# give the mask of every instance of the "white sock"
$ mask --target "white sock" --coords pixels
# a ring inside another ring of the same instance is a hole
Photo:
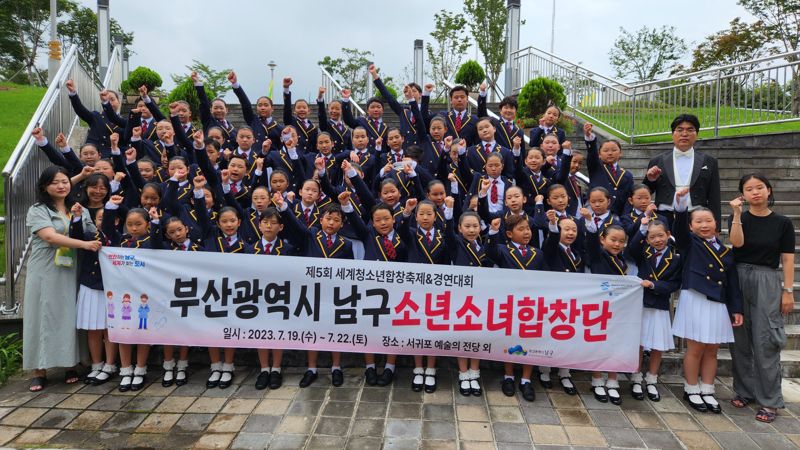
[[[310,371],[315,374],[317,373],[317,368],[315,367],[310,367],[306,370],[309,371]]]
[[[394,372],[395,370],[395,364],[386,363],[384,367],[385,370],[390,370]]]
[[[336,370],[340,370],[341,372],[341,367],[339,366],[332,366],[331,368],[331,372],[335,371]]]
[[[145,367],[141,367],[137,365],[133,373],[138,376],[146,375],[147,373],[147,368]]]
[[[699,384],[691,385],[687,383],[685,383],[684,388],[685,392],[690,395],[697,395],[701,394],[701,390]]]
[[[570,369],[564,368],[559,368],[558,373],[559,377],[562,378],[571,378],[571,376]]]
[[[658,380],[658,376],[650,373],[648,371],[644,378],[645,382],[648,384],[656,384]]]
[[[592,388],[593,387],[601,387],[605,386],[605,381],[603,377],[597,378],[593,377],[591,381]]]
[[[178,360],[177,364],[176,366],[177,370],[185,370],[187,369],[189,364],[188,360]]]
[[[414,377],[413,382],[413,384],[417,384],[417,385],[425,383],[424,382],[424,377],[425,371],[423,368],[419,367],[413,370]]]
[[[366,365],[366,369],[371,369],[369,368],[375,369],[375,367],[376,367],[374,363],[372,364],[368,364]]]
[[[271,372],[271,368],[269,367],[262,367],[260,371],[261,373],[266,372]]]
[[[436,379],[435,377],[436,373],[436,369],[434,368],[426,368],[424,374],[425,372],[425,384],[429,386],[432,386],[436,384]]]
[[[222,365],[221,361],[216,363],[212,363],[210,367],[211,371],[211,375],[210,375],[208,380],[212,382],[219,381],[221,376],[220,372],[218,372],[222,369]]]
[[[629,380],[633,383],[639,383],[641,384],[643,380],[643,377],[640,371],[635,373],[631,374],[631,379]]]
[[[504,375],[504,380],[508,380],[509,379],[513,381],[514,380],[514,376],[510,375]]]
[[[616,389],[618,390],[620,386],[619,385],[618,381],[615,379],[608,379],[605,384],[606,388],[611,389]]]
[[[272,367],[271,370],[272,372],[281,373],[281,367]]]
[[[120,384],[124,384],[121,382],[124,381],[126,377],[128,378],[127,383],[123,383],[126,384],[130,384],[132,380],[133,370],[133,366],[126,366],[128,367],[121,368],[120,371],[121,380]]]
[[[549,369],[548,371],[540,373],[540,380],[545,381],[545,382],[550,381],[550,374]]]
[[[163,363],[163,369],[166,371],[172,371],[176,366],[175,359],[170,359],[172,360],[165,360]]]
[[[468,376],[469,374],[470,379],[476,379],[480,378],[480,370],[473,370],[471,369],[467,371]]]
[[[468,389],[470,386],[470,376],[469,371],[465,372],[459,372],[458,378],[460,382],[460,387],[464,389]]]
[[[233,364],[223,363],[222,366],[222,374],[220,378],[221,383],[222,382],[227,382],[231,380],[232,378],[232,373],[234,370],[234,366]]]
[[[520,383],[522,385],[530,383],[530,380],[526,378],[521,378]]]

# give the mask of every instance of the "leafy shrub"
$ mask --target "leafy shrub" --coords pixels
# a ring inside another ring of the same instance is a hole
[[[0,385],[4,384],[8,378],[17,373],[21,367],[22,361],[22,342],[17,333],[11,333],[4,336],[0,336]]]
[[[132,95],[138,93],[138,88],[143,85],[147,87],[148,92],[152,92],[162,85],[162,80],[159,74],[152,70],[146,67],[141,66],[129,73],[128,78],[121,83],[120,88],[123,93]]]
[[[163,107],[167,108],[165,116],[169,116],[168,109],[168,105],[173,102],[180,100],[183,100],[189,103],[191,107],[193,117],[199,117],[200,102],[195,89],[193,82],[191,78],[187,78],[175,87],[168,95],[166,101],[161,102]],[[209,99],[214,99],[217,94],[209,86],[205,86],[206,93]]]
[[[486,77],[485,73],[480,64],[473,60],[468,60],[460,67],[456,74],[454,79],[456,83],[463,85],[472,92],[476,91],[479,85]]]
[[[517,99],[519,107],[518,114],[523,117],[530,118],[538,117],[544,113],[549,106],[554,105],[563,110],[566,106],[566,99],[563,86],[558,82],[548,78],[543,77],[539,77],[529,81],[522,89]]]

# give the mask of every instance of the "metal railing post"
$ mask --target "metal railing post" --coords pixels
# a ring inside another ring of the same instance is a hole
[[[715,115],[714,134],[715,138],[719,136],[719,128],[720,124],[719,121],[720,117],[721,97],[721,79],[722,71],[718,69],[717,73],[716,84],[716,102]]]
[[[636,114],[636,100],[637,88],[635,85],[633,88],[633,93],[631,99],[631,126],[630,139],[630,143],[633,144],[635,140],[635,136]]]

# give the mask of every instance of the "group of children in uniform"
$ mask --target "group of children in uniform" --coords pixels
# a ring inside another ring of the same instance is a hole
[[[52,162],[70,170],[76,198],[72,236],[120,247],[402,262],[620,275],[638,273],[644,290],[641,346],[650,353],[649,366],[631,376],[631,396],[659,401],[657,382],[661,353],[674,347],[669,310],[671,294],[682,288],[681,298],[700,292],[710,295],[717,282],[729,288],[717,299],[738,315],[734,284],[728,277],[710,280],[694,275],[694,258],[730,269],[725,248],[716,238],[713,214],[702,208],[686,213],[686,189],[675,194],[675,217],[666,218],[656,212],[648,187],[636,182],[620,162],[623,145],[611,139],[599,145],[590,123],[584,126],[586,152],[574,148],[556,124],[562,111],[551,105],[526,143],[516,122],[517,102],[508,96],[500,102],[500,119],[486,117],[486,86],[481,87],[477,117],[468,111],[468,89],[458,85],[449,91],[451,109],[434,114],[428,110],[432,85],[407,84],[403,90],[407,105],[400,105],[388,92],[374,67],[369,67],[377,89],[400,120],[400,127],[388,127],[383,119],[384,100],[368,98],[365,117],[353,117],[348,90],[342,91],[342,99],[325,104],[321,87],[317,101],[319,123],[312,122],[307,100],[291,101],[291,77],[283,80],[285,106],[282,123],[272,118],[272,98],[258,97],[255,109],[233,72],[227,76],[242,106],[245,124],[230,124],[224,99],[208,100],[202,82],[192,73],[201,107],[194,112],[185,101],[169,104],[169,117],[164,116],[142,86],[140,99],[125,118],[120,116],[118,94],[102,91],[103,112],[92,112],[83,107],[71,81],[66,84],[75,110],[90,127],[87,142],[74,153],[60,134],[53,147],[38,129],[33,137]],[[141,389],[145,381],[149,345],[110,344],[105,329],[106,301],[96,255],[86,254],[80,272],[79,308],[93,318],[77,325],[88,330],[93,364],[85,383],[100,384],[119,374],[121,391]],[[208,349],[212,367],[206,386],[226,388],[233,384],[235,348]],[[163,386],[187,383],[188,348],[164,346]],[[261,369],[255,388],[280,388],[282,350],[258,350]],[[506,364],[502,392],[512,397],[518,388],[525,400],[534,401],[533,366],[523,366],[517,384],[513,364]],[[430,393],[436,391],[436,357],[415,356],[411,388]],[[481,396],[479,359],[458,358],[460,394]],[[382,372],[375,367],[376,355],[364,355],[366,384],[383,386],[393,383],[396,355],[387,355]],[[592,374],[593,395],[601,402],[622,403],[616,373]],[[306,388],[318,378],[317,352],[308,350],[308,368],[299,384]],[[332,353],[331,381],[335,387],[344,383],[339,353]],[[576,395],[569,368],[557,369],[559,383],[567,394]],[[82,214],[90,214],[100,231],[87,236],[80,227]],[[706,318],[679,314],[675,326],[680,330]],[[543,387],[552,388],[551,367],[539,367],[538,378]],[[590,181],[587,192],[575,176],[585,160]],[[200,126],[193,125],[193,113],[199,113]],[[713,394],[702,397],[712,403]]]

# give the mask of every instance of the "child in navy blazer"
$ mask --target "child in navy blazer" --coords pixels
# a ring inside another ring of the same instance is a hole
[[[399,129],[407,145],[414,145],[419,144],[415,127],[417,122],[422,116],[415,116],[412,107],[419,111],[421,106],[420,101],[429,101],[429,96],[421,97],[421,88],[415,82],[405,86],[403,91],[407,99],[415,98],[415,104],[407,108],[400,105],[387,89],[380,77],[377,68],[373,65],[369,65],[368,70],[372,76],[374,85],[388,105],[399,118]]]
[[[626,231],[619,225],[600,220],[586,208],[582,208],[580,212],[583,219],[587,234],[586,241],[586,248],[588,259],[587,263],[593,274],[618,275],[626,275],[629,269],[623,254],[627,239]],[[622,401],[619,392],[619,385],[616,372],[608,372],[608,379],[604,380],[601,372],[592,372],[592,383],[594,398],[603,403],[610,401],[616,405],[620,405]]]
[[[526,205],[526,209],[529,213],[533,211],[534,207],[534,201],[537,196],[546,194],[550,185],[556,182],[556,171],[546,164],[544,152],[539,147],[531,147],[522,155],[517,156],[515,150],[515,177],[516,185],[521,187],[528,201]]]
[[[565,218],[571,218],[576,222],[577,228],[577,238],[571,243],[571,247],[576,253],[579,258],[585,258],[585,229],[583,221],[568,213],[568,196],[565,186],[558,184],[551,184],[547,191],[545,198],[541,200],[546,200],[547,206],[538,198],[536,200],[533,218],[533,228],[538,231],[547,231],[551,228],[549,224],[548,212],[553,211],[558,219]]]
[[[281,214],[285,227],[285,232],[291,244],[296,247],[299,255],[309,257],[341,259],[353,259],[352,244],[340,234],[345,217],[345,213],[351,206],[344,196],[340,197],[338,204],[333,202],[327,205],[322,209],[319,227],[308,227],[290,211],[289,206],[280,194],[273,194],[273,200]],[[308,368],[300,382],[300,387],[306,388],[317,379],[317,363],[318,351],[308,350]],[[344,380],[341,365],[341,352],[332,352],[331,380],[333,386],[341,386]],[[344,209],[340,204],[346,205]]]
[[[564,185],[567,191],[569,201],[567,209],[570,215],[576,216],[579,210],[586,204],[587,200],[577,175],[581,168],[584,159],[584,155],[580,151],[572,149],[565,149],[561,159],[561,163],[568,172],[565,175],[561,170],[555,181],[560,184]]]
[[[450,136],[454,139],[463,138],[469,147],[478,143],[478,136],[476,126],[478,117],[473,114],[469,114],[467,110],[469,92],[467,88],[461,85],[457,85],[450,89],[448,94],[452,108],[451,110],[440,112],[439,115],[444,118],[447,128],[446,136]],[[428,108],[423,103],[421,113],[424,118],[428,115]]]
[[[273,104],[272,99],[266,96],[261,96],[257,100],[255,113],[249,99],[244,90],[238,82],[235,72],[231,71],[227,77],[231,84],[234,93],[237,97],[241,105],[242,113],[245,123],[251,127],[255,135],[255,140],[254,144],[255,148],[260,148],[265,140],[270,139],[272,144],[270,150],[277,150],[280,137],[283,126],[273,119],[272,115],[273,111]]]
[[[541,146],[544,136],[554,134],[557,136],[559,144],[563,143],[567,139],[564,131],[556,126],[557,121],[560,119],[562,112],[557,106],[553,105],[548,107],[539,122],[539,126],[530,130],[530,146]]]
[[[515,98],[509,96],[502,99],[499,105],[501,119],[489,118],[496,130],[495,135],[495,140],[502,146],[506,148],[513,148],[515,138],[519,138],[521,150],[525,151],[524,140],[524,131],[516,126],[515,121],[518,105]],[[486,105],[487,101],[486,82],[480,84],[477,113],[478,117],[489,117]]]
[[[742,298],[733,253],[716,237],[717,225],[713,211],[701,206],[688,213],[688,188],[683,188],[675,194],[674,208],[676,212],[673,232],[678,248],[683,260],[682,285],[673,323],[673,334],[686,339],[688,347],[684,357],[684,374],[686,381],[684,389],[684,398],[696,411],[720,413],[721,408],[714,395],[714,380],[717,364],[717,352],[720,344],[734,341],[732,326],[741,326],[743,322]]]
[[[634,184],[633,175],[618,164],[622,153],[621,143],[615,140],[604,141],[598,152],[596,136],[591,132],[592,124],[588,123],[584,125],[585,141],[588,150],[587,159],[587,164],[590,180],[590,188],[598,186],[606,188],[611,195],[612,201],[610,209],[615,215],[621,215],[630,196]]]
[[[326,108],[324,97],[326,88],[320,86],[317,101],[319,128],[320,131],[317,136],[318,140],[322,132],[326,132],[330,134],[332,141],[332,148],[334,152],[341,152],[352,148],[351,137],[351,130],[344,122],[342,118],[342,102],[338,100],[331,101]]]
[[[370,150],[374,150],[376,145],[376,140],[385,140],[388,127],[382,119],[383,111],[384,110],[382,101],[376,97],[369,98],[366,102],[367,116],[359,117],[353,117],[350,101],[350,90],[345,88],[342,92],[342,115],[345,123],[354,130],[359,127],[364,128],[367,134],[368,140],[368,146]]]
[[[191,77],[193,81],[198,98],[200,102],[200,116],[204,131],[208,134],[210,128],[217,127],[222,131],[224,141],[221,146],[225,149],[234,149],[237,147],[236,140],[236,129],[227,119],[227,106],[224,100],[216,97],[213,101],[209,101],[204,86],[196,72],[192,72]]]
[[[290,87],[293,83],[292,78],[287,77],[283,79],[284,100],[283,103],[285,106],[283,110],[283,115],[284,127],[292,126],[295,129],[297,136],[296,144],[301,152],[312,151],[316,148],[316,140],[318,131],[318,127],[308,119],[309,111],[309,106],[306,100],[300,98],[294,103],[293,108],[288,107],[292,102]]]
[[[649,367],[646,376],[642,376],[641,369],[632,375],[631,393],[634,398],[641,401],[645,397],[641,383],[645,383],[648,398],[652,401],[660,401],[660,394],[656,385],[661,361],[662,352],[674,349],[674,344],[669,311],[671,295],[681,287],[681,257],[671,246],[670,233],[666,223],[645,214],[639,222],[639,228],[630,241],[627,252],[636,262],[639,268],[638,272],[644,292],[643,299],[644,304],[640,342],[640,366],[642,350],[646,348],[650,350]]]
[[[625,209],[620,217],[621,224],[630,238],[632,238],[638,233],[641,220],[646,217],[651,221],[655,220],[659,220],[666,224],[669,231],[669,223],[665,216],[657,213],[657,206],[652,201],[652,196],[649,187],[643,184],[637,184],[633,186],[631,195],[628,200]]]
[[[529,245],[532,233],[529,222],[524,215],[511,215],[505,221],[505,234],[506,242],[502,242],[500,232],[502,219],[496,218],[491,221],[487,250],[489,256],[500,268],[528,270],[546,270],[544,257],[541,251]],[[523,365],[519,388],[524,399],[530,402],[535,401],[535,394],[530,379],[533,372],[533,365]],[[515,392],[514,379],[514,363],[505,363],[505,376],[501,385],[502,391],[506,396],[513,396]]]
[[[472,173],[483,173],[489,155],[496,153],[501,157],[503,167],[503,175],[510,179],[514,177],[514,156],[511,150],[501,146],[494,140],[495,129],[491,122],[488,118],[478,119],[477,132],[479,139],[478,143],[468,148],[464,157],[467,159],[467,165]]]

